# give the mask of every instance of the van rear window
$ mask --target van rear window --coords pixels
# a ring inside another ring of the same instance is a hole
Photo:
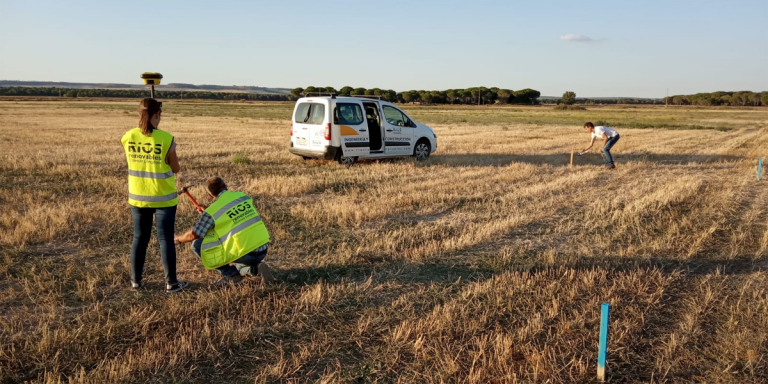
[[[315,103],[300,103],[297,108],[294,119],[296,123],[315,124],[319,125],[323,123],[325,115],[325,107],[323,104]]]
[[[349,103],[337,103],[334,112],[334,124],[351,125],[358,125],[363,123],[363,115],[361,107],[357,104]]]

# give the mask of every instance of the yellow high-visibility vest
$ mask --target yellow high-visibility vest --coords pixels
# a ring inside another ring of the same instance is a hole
[[[166,158],[173,142],[173,135],[155,128],[150,136],[146,136],[142,133],[140,128],[134,128],[126,133],[121,140],[126,155],[128,166],[129,204],[136,207],[142,207],[159,208],[176,206],[178,202],[174,173],[166,162]]]
[[[244,193],[231,191],[224,191],[218,197],[204,212],[211,215],[215,223],[214,228],[208,231],[203,240],[201,247],[201,257],[203,265],[208,269],[214,269],[232,262],[269,242],[269,234],[258,212],[255,208],[252,199]]]

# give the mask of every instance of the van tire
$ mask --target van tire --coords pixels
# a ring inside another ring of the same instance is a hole
[[[305,160],[305,161],[314,159],[314,158],[307,156],[301,156],[302,159]]]
[[[422,139],[418,141],[415,146],[414,149],[413,157],[415,157],[417,161],[423,161],[429,158],[431,151],[430,143],[426,139]]]
[[[336,161],[341,165],[347,165],[345,166],[350,167],[354,164],[355,164],[358,159],[358,157],[354,156],[346,157],[342,155],[341,150],[337,155]]]

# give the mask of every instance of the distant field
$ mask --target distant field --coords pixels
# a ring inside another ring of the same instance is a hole
[[[161,127],[176,136],[182,169],[178,186],[193,184],[192,193],[204,202],[203,181],[220,174],[232,188],[252,195],[273,239],[267,259],[281,284],[264,288],[255,281],[222,291],[207,288],[214,278],[185,247],[179,250],[179,277],[191,282],[191,289],[178,295],[165,295],[157,242],[151,241],[146,273],[147,291],[129,290],[129,257],[132,226],[127,201],[127,169],[119,138],[136,124],[136,102],[4,101],[0,106],[0,383],[127,383],[131,382],[336,383],[489,383],[522,382],[577,383],[594,381],[600,302],[611,302],[612,314],[608,367],[610,382],[699,383],[765,383],[768,374],[768,180],[756,181],[757,157],[768,157],[768,108],[588,107],[588,111],[554,111],[549,107],[405,106],[413,118],[436,128],[439,151],[421,164],[409,159],[359,163],[349,169],[324,161],[304,161],[287,153],[292,103],[166,102]],[[571,150],[585,147],[589,138],[580,128],[585,121],[608,123],[622,132],[614,151],[618,169],[604,171],[598,151],[576,159],[574,168],[568,168]],[[191,228],[198,216],[189,202],[180,198],[176,232]],[[233,157],[249,157],[250,163],[232,164]]]

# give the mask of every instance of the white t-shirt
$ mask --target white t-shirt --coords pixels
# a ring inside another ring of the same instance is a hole
[[[614,137],[618,135],[617,131],[610,127],[604,126],[596,126],[595,129],[594,133],[592,135],[593,138],[602,138],[603,133],[604,134],[610,138]]]

